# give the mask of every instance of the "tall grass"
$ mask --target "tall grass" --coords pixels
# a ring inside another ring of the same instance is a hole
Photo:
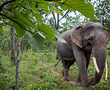
[[[61,61],[55,69],[54,65],[55,65],[57,61],[56,60],[56,52],[54,50],[50,52],[51,51],[41,51],[35,52],[31,50],[27,50],[29,51],[24,51],[24,53],[22,55],[20,62],[19,77],[20,75],[19,83],[20,81],[20,90],[79,90],[82,88],[76,83],[71,83],[63,80],[62,73],[61,75],[62,67]],[[15,65],[12,64],[10,59],[10,55],[6,54],[1,54],[2,58],[2,68],[0,68],[0,88],[3,90],[13,90],[11,89],[15,87]],[[108,90],[110,89],[109,85],[110,85],[110,65],[109,66],[109,71],[108,80],[105,80],[105,71],[102,78],[99,84],[96,85],[91,87],[94,90]],[[74,64],[70,69],[70,75],[72,79],[72,80],[76,82],[78,74],[78,69],[76,64]],[[92,60],[91,61],[89,67],[88,74],[89,72],[89,77],[93,77],[95,72],[95,68],[94,68]],[[107,53],[108,64],[110,64],[109,56],[109,52],[107,52],[108,54]]]

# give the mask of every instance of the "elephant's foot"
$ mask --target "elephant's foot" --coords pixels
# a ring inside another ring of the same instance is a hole
[[[64,70],[63,69],[62,74],[64,78],[64,80],[68,81],[72,81],[68,73],[69,72]]]
[[[78,75],[77,82],[80,83],[81,83],[80,75],[79,77]]]
[[[72,81],[70,77],[68,76],[64,76],[64,80],[68,81]]]
[[[97,82],[95,78],[92,78],[88,79],[88,85],[95,85]]]
[[[70,80],[72,81],[68,81],[69,84],[73,85],[77,85],[77,82]]]
[[[89,87],[82,87],[82,89],[80,90],[91,90],[91,88]]]

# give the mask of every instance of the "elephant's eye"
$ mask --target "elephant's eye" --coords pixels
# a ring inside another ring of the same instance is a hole
[[[87,31],[88,30],[94,29],[94,26],[91,26],[87,27]]]
[[[88,41],[92,41],[94,38],[92,35],[88,40]]]
[[[98,28],[97,26],[98,29],[103,30],[104,28],[99,26]]]

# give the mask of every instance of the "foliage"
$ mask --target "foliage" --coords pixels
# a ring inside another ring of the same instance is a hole
[[[8,26],[2,26],[0,29],[1,29],[0,34],[0,40],[1,44],[0,42],[0,48],[5,51],[8,50],[9,50],[9,46],[10,36],[9,38],[10,34],[9,36],[10,32],[9,28],[11,27]]]
[[[56,37],[61,39],[64,42],[63,40],[55,30],[53,17],[51,18],[50,19],[50,23],[45,22],[46,16],[50,17],[51,13],[53,13],[59,17],[61,16],[65,16],[64,12],[69,11],[71,14],[73,10],[75,15],[71,16],[68,15],[64,18],[66,22],[60,22],[59,29],[61,32],[72,28],[72,27],[80,24],[81,23],[88,21],[87,17],[93,19],[94,17],[94,11],[93,7],[89,2],[85,2],[85,0],[50,0],[20,0],[0,0],[0,30],[1,28],[0,37],[0,42],[1,40],[0,47],[5,51],[9,49],[9,31],[10,25],[14,27],[16,31],[16,35],[19,37],[22,37],[24,41],[23,45],[30,48],[23,53],[22,58],[20,62],[19,76],[21,77],[19,78],[20,84],[20,90],[25,90],[42,89],[46,88],[48,89],[59,90],[63,89],[64,90],[69,88],[71,90],[74,88],[77,90],[81,89],[80,88],[79,86],[75,86],[63,80],[61,73],[62,66],[60,63],[57,68],[54,68],[54,64],[56,64],[56,55],[55,50],[56,46],[54,43],[52,46],[49,44],[55,40],[55,34],[57,34]],[[11,89],[15,87],[15,67],[11,62],[9,52],[4,55],[1,51],[2,63],[2,68],[0,68],[0,89],[7,90]],[[101,10],[104,4],[103,1],[99,5],[96,10],[96,18],[100,19],[100,17],[97,13],[101,12],[101,15],[105,15],[107,22],[104,23],[109,23],[109,14],[105,13]],[[104,81],[104,75],[101,83],[91,88],[96,89],[109,89],[109,78],[108,77],[108,81]],[[78,69],[75,64],[75,66],[71,68],[70,73],[72,77],[72,80],[76,80],[77,75],[78,73]],[[89,72],[89,76],[92,76],[95,69],[93,68],[93,64],[91,64],[91,65],[88,72]],[[45,52],[43,48],[42,51],[39,51],[39,47],[43,47],[48,50]],[[105,11],[109,12],[108,6],[107,6]],[[80,14],[74,11],[78,11],[82,14]],[[49,51],[48,48],[54,50]],[[83,17],[82,15],[86,16],[87,18]],[[110,52],[107,52],[108,56]],[[80,20],[82,19],[82,16],[84,20]],[[109,61],[109,56],[107,58]],[[36,52],[33,51],[36,50]]]
[[[26,1],[18,0],[11,0],[9,1],[1,0],[0,4],[0,10],[1,24],[9,25],[13,25],[15,27],[16,33],[19,37],[21,37],[25,34],[30,35],[26,33],[28,32],[33,35],[29,36],[28,37],[34,41],[32,42],[36,42],[37,40],[37,43],[32,43],[36,45],[33,46],[40,46],[43,41],[43,40],[47,39],[51,41],[53,41],[55,37],[55,32],[52,30],[53,29],[46,24],[45,24],[43,19],[43,15],[48,15],[48,13],[53,12],[60,13],[58,14],[63,15],[63,13],[56,7],[59,7],[65,10],[69,9],[72,10],[76,10],[80,12],[84,15],[89,18],[93,18],[94,16],[94,10],[92,6],[89,2],[85,2],[84,0],[74,0],[74,3],[72,0],[60,1],[61,0],[56,1],[40,0],[24,0]],[[37,44],[39,44],[38,42],[40,41],[40,45]],[[92,10],[91,11],[91,12],[88,11]],[[31,46],[33,47],[32,44]],[[1,26],[2,28],[2,25]]]
[[[61,6],[65,11],[65,9],[76,10],[80,12],[84,15],[89,18],[93,18],[94,16],[94,10],[91,4],[86,2],[84,1],[86,0],[73,0],[75,1],[70,0],[66,0],[65,2],[64,0],[64,4],[61,4]],[[91,12],[90,13],[90,11],[91,11]]]
[[[9,74],[5,72],[5,73],[0,72],[1,73],[0,76],[0,88],[3,90],[9,90],[9,88],[13,88],[15,86],[14,77],[7,75]]]
[[[56,55],[55,51],[49,52],[51,51],[45,50],[47,51],[43,51],[33,52],[32,50],[28,50],[27,52],[26,50],[22,56],[22,60],[20,62],[20,69],[19,74],[20,78],[20,90],[40,90],[38,89],[45,90],[45,89],[52,90],[67,90],[69,87],[69,90],[74,90],[72,89],[79,90],[80,90],[80,88],[78,84],[74,84],[64,81],[61,72],[62,68],[62,64],[60,62],[56,68],[54,66],[56,63]],[[0,83],[2,83],[2,84],[1,88],[5,88],[2,90],[7,90],[12,89],[12,88],[15,84],[14,85],[15,70],[15,66],[11,64],[11,59],[10,61],[9,56],[3,55],[2,56],[2,63],[3,69],[0,69]],[[104,90],[108,90],[110,89],[109,84],[110,78],[109,76],[110,72],[109,70],[108,79],[109,80],[105,80],[105,71],[104,73],[100,83],[94,86],[92,86],[92,90],[99,90],[97,89]],[[75,65],[71,67],[70,71],[70,75],[72,79],[73,81],[74,79],[75,83],[78,75],[78,68],[75,63]],[[91,60],[88,72],[89,73],[89,77],[91,77],[93,76],[95,72],[95,68],[94,68],[92,60]],[[109,54],[107,56],[108,61],[108,65],[110,62],[109,58],[110,58]],[[110,53],[108,50],[107,53],[109,53]],[[108,67],[109,69],[110,67],[110,66]],[[5,85],[7,86],[4,86]]]
[[[93,4],[95,9],[95,21],[97,21],[103,23],[103,24],[106,28],[110,28],[110,14],[109,16],[110,10],[110,1],[108,0],[104,1],[104,0],[97,1],[99,0],[95,1],[97,0],[93,1],[91,1],[91,4]]]
[[[14,88],[15,86],[15,76],[13,75],[14,73],[9,72],[7,68],[8,67],[11,68],[12,70],[16,70],[15,69],[12,65],[10,61],[9,63],[5,63],[5,64],[7,67],[6,66],[5,68],[3,64],[3,67],[1,65],[0,70],[0,89],[5,90],[9,90],[10,88]],[[1,61],[2,65],[4,62],[2,63],[2,61],[6,60],[9,58],[7,57],[3,58],[1,55]],[[3,54],[1,51],[0,49],[0,53]],[[5,55],[5,54],[4,53],[4,55]]]
[[[72,12],[69,14],[75,14],[73,16],[68,14],[69,15],[65,17],[65,22],[62,22],[60,28],[60,32],[64,32],[64,31],[72,29],[72,28],[77,26],[83,23],[87,23],[85,22],[89,21],[88,18],[82,16],[80,13],[76,12]]]

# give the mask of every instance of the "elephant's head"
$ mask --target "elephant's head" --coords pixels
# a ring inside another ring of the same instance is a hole
[[[98,23],[88,22],[90,23],[83,24],[75,28],[77,29],[73,30],[73,32],[71,36],[72,40],[73,44],[74,43],[81,48],[86,50],[90,50],[90,49],[92,50],[92,54],[93,56],[96,60],[97,66],[99,70],[99,72],[96,72],[95,78],[92,78],[91,81],[90,79],[88,83],[90,84],[94,84],[98,83],[101,78],[101,76],[102,76],[105,65],[106,55],[106,44],[110,39],[110,31],[105,29],[104,28],[102,24]]]
[[[75,28],[75,29],[72,34],[72,42],[79,46],[81,48],[86,48],[90,45],[94,46],[96,43],[101,43],[103,40],[104,43],[102,44],[106,44],[109,40],[110,42],[110,30],[105,29],[102,24],[98,23],[88,22],[90,23],[83,24]]]

